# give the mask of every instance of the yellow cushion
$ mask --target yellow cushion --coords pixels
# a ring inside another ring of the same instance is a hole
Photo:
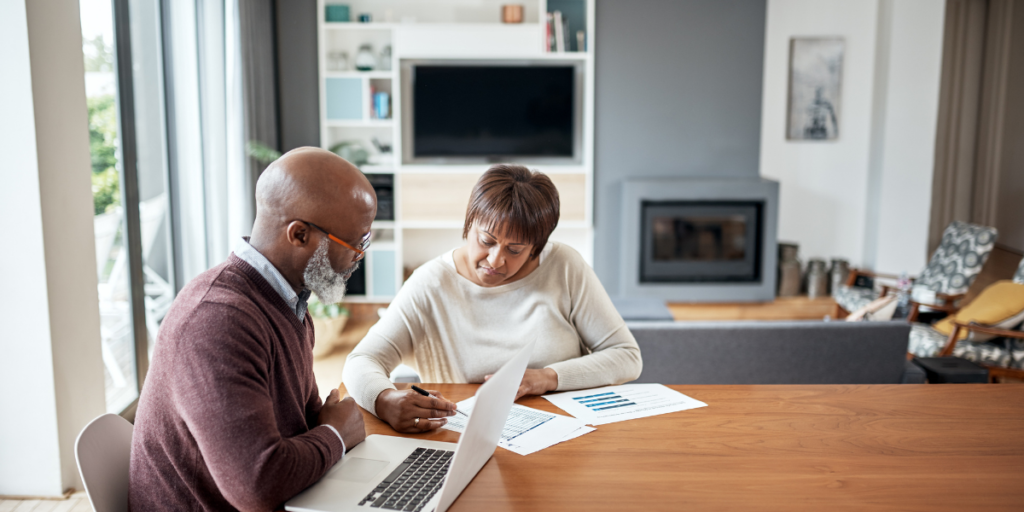
[[[952,332],[954,319],[957,323],[967,324],[974,322],[986,326],[1002,328],[1013,328],[1024,319],[1024,284],[1020,284],[1007,280],[1001,280],[987,287],[970,303],[955,314],[932,325],[935,330],[948,336]],[[974,340],[991,339],[990,335],[986,337],[978,336],[971,336]],[[967,331],[961,331],[959,336],[962,340],[967,337]]]

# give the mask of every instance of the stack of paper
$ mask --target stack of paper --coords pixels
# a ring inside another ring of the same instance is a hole
[[[614,422],[640,418],[703,407],[707,404],[691,398],[660,384],[628,384],[548,395],[542,396],[558,407],[587,424],[595,426]]]
[[[513,405],[497,445],[521,455],[527,455],[567,440],[575,438],[595,430],[577,419],[517,405]],[[447,423],[442,428],[462,433],[466,427],[467,416],[456,415],[447,418]],[[457,403],[458,409],[468,414],[472,412],[476,396]]]

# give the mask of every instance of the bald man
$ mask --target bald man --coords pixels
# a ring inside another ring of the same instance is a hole
[[[196,277],[177,296],[162,325],[137,411],[130,464],[129,509],[141,511],[232,510],[262,511],[279,509],[286,500],[320,479],[351,448],[366,438],[361,414],[351,397],[341,401],[335,389],[322,404],[312,371],[314,330],[305,305],[311,291],[324,303],[336,303],[344,297],[345,283],[364,255],[377,205],[374,191],[359,169],[332,153],[314,148],[299,148],[284,155],[264,172],[256,185],[257,215],[250,239],[241,241],[226,261]]]

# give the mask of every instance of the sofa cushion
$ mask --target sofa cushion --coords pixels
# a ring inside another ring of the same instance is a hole
[[[945,335],[937,331],[930,325],[915,322],[910,324],[911,326],[907,351],[912,354],[918,357],[936,357],[945,346],[948,340],[948,334]]]

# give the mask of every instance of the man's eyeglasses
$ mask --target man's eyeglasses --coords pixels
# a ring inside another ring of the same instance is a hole
[[[351,250],[357,254],[353,261],[359,261],[364,258],[366,249],[370,246],[371,240],[371,233],[367,233],[360,242],[358,247],[355,247],[337,237],[320,227],[310,222],[299,220],[302,222],[324,233],[330,240],[339,244]]]

